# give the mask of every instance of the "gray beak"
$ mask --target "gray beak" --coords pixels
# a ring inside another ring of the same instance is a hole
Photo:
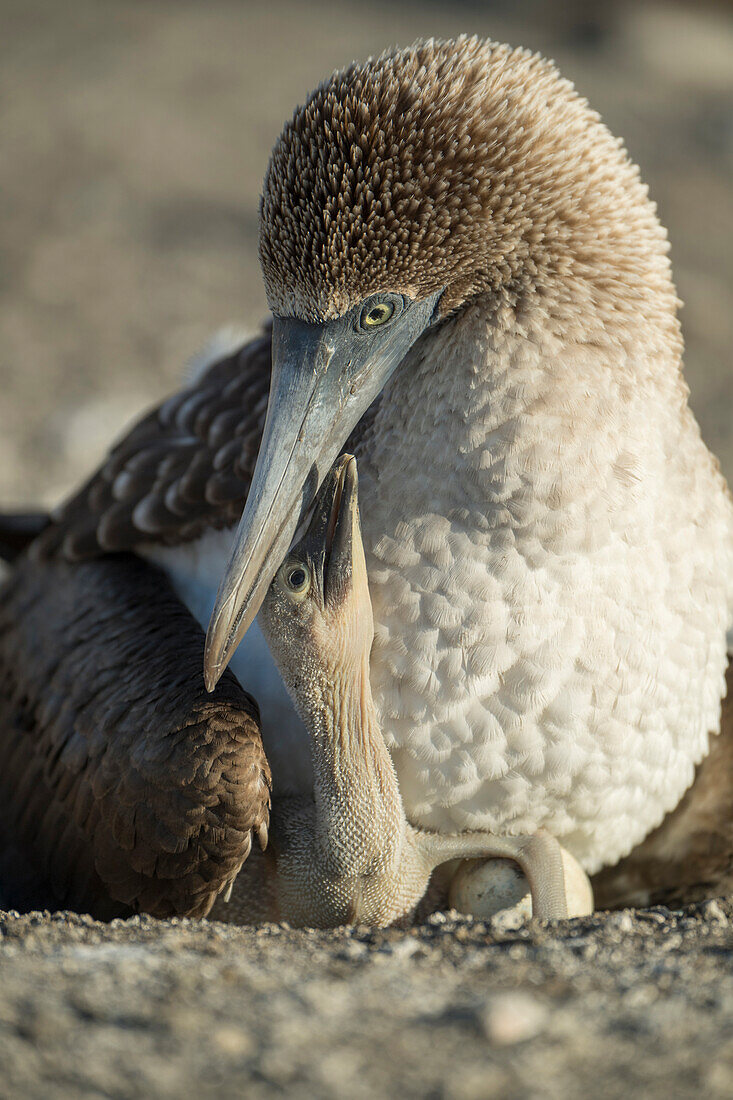
[[[433,317],[439,293],[409,305],[385,329],[366,334],[358,329],[359,309],[328,323],[311,324],[292,318],[276,318],[273,325],[271,386],[264,432],[248,498],[209,625],[204,658],[204,674],[208,691],[214,688],[238,644],[255,617],[271,581],[288,550],[297,527],[349,435]]]
[[[337,491],[333,496],[326,546],[327,553],[323,568],[323,593],[325,602],[337,607],[345,598],[353,586],[355,541],[360,538],[358,499],[358,480],[356,459],[350,455],[344,455],[337,465]]]
[[[303,535],[290,550],[287,557],[299,561],[307,561],[311,569],[313,583],[317,586],[323,603],[336,606],[346,598],[353,580],[355,540],[360,537],[357,464],[353,455],[343,454],[326,476],[318,493]]]

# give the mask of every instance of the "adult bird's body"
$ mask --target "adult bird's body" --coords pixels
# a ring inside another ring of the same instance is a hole
[[[159,916],[205,916],[218,896],[230,888],[255,840],[267,844],[271,784],[270,772],[262,746],[257,706],[230,675],[211,696],[197,675],[202,646],[201,630],[159,570],[129,553],[82,563],[18,561],[0,593],[0,908],[74,908],[103,920],[141,910]]]
[[[719,725],[726,666],[726,631],[733,620],[733,505],[719,469],[700,439],[681,373],[681,342],[664,230],[624,149],[551,65],[523,51],[465,39],[414,46],[334,75],[297,111],[274,150],[263,194],[261,256],[275,331],[218,362],[130,434],[90,483],[58,513],[37,550],[76,558],[133,547],[164,563],[198,612],[217,586],[244,502],[247,506],[210,632],[206,673],[215,683],[285,552],[300,514],[346,438],[359,459],[364,542],[376,624],[370,675],[377,712],[386,729],[409,821],[435,830],[486,829],[498,834],[549,830],[591,872],[624,856],[679,802]],[[270,379],[271,346],[274,365],[268,421],[255,472]]]

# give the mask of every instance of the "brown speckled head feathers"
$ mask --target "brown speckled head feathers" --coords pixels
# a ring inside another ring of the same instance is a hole
[[[517,308],[515,324],[522,328],[521,305],[535,304],[560,337],[593,344],[620,342],[635,348],[642,328],[647,341],[667,356],[681,345],[665,233],[623,148],[551,63],[527,52],[468,37],[451,42],[426,42],[335,73],[297,110],[274,149],[262,196],[260,253],[270,304],[276,313],[316,319],[336,316],[373,291],[398,291],[417,298],[446,286],[440,308],[447,313],[480,294]],[[233,526],[243,512],[262,432],[270,377],[270,330],[218,363],[134,427],[89,481],[56,512],[35,553],[79,559],[153,542],[176,544],[198,538],[205,530]],[[18,536],[0,525],[0,539]]]
[[[605,304],[609,312],[644,301],[652,311],[673,316],[675,303],[666,256],[666,240],[636,169],[617,140],[550,62],[528,52],[466,36],[453,41],[424,41],[337,72],[310,96],[285,128],[273,152],[262,195],[260,254],[270,305],[275,313],[319,320],[339,315],[371,293],[392,290],[418,299],[445,286],[441,309],[445,314],[479,293],[503,291],[516,301],[523,290],[553,287],[553,297],[565,294],[584,305]]]

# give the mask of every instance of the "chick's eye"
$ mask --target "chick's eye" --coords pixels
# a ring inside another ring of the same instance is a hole
[[[292,591],[299,594],[305,592],[309,585],[310,579],[307,570],[301,566],[294,566],[287,570],[285,576],[287,587]]]

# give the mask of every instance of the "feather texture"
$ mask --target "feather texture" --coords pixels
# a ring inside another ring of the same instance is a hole
[[[253,835],[265,842],[269,818],[270,773],[261,742],[257,706],[229,673],[209,696],[199,676],[204,635],[157,568],[130,555],[114,555],[88,564],[38,563],[22,558],[0,593],[0,828],[2,832],[0,879],[11,904],[77,908],[103,918],[134,909],[162,916],[205,916],[217,895],[231,883],[250,851]]]
[[[52,516],[52,523],[34,545],[34,555],[43,559],[58,555],[74,562],[105,553],[132,549],[144,544],[169,545],[193,540],[208,530],[232,527],[240,517],[252,477],[266,412],[270,373],[270,326],[257,338],[215,362],[187,386],[144,417],[111,452],[95,475]]]
[[[336,73],[297,112],[275,148],[263,193],[261,253],[268,300],[275,311],[315,322],[341,314],[375,290],[394,290],[413,298],[442,289],[443,323],[419,340],[393,376],[354,450],[360,464],[365,548],[375,616],[371,677],[378,716],[392,751],[409,819],[429,829],[526,833],[546,827],[592,872],[630,852],[679,803],[718,728],[727,659],[725,635],[733,620],[733,507],[721,474],[701,441],[681,372],[682,343],[664,229],[624,148],[552,65],[522,51],[466,38],[421,44]],[[180,544],[237,522],[248,490],[265,411],[270,355],[268,334],[223,360],[135,428],[36,543],[37,553],[80,558],[112,550]],[[220,574],[200,578],[215,589]]]
[[[617,865],[600,872],[592,882],[598,907],[664,904],[672,909],[717,895],[729,895],[733,890],[733,701],[733,668],[729,667],[727,675],[727,696],[723,703],[720,734],[712,740],[709,754],[697,768],[694,783],[675,810],[628,856]]]

